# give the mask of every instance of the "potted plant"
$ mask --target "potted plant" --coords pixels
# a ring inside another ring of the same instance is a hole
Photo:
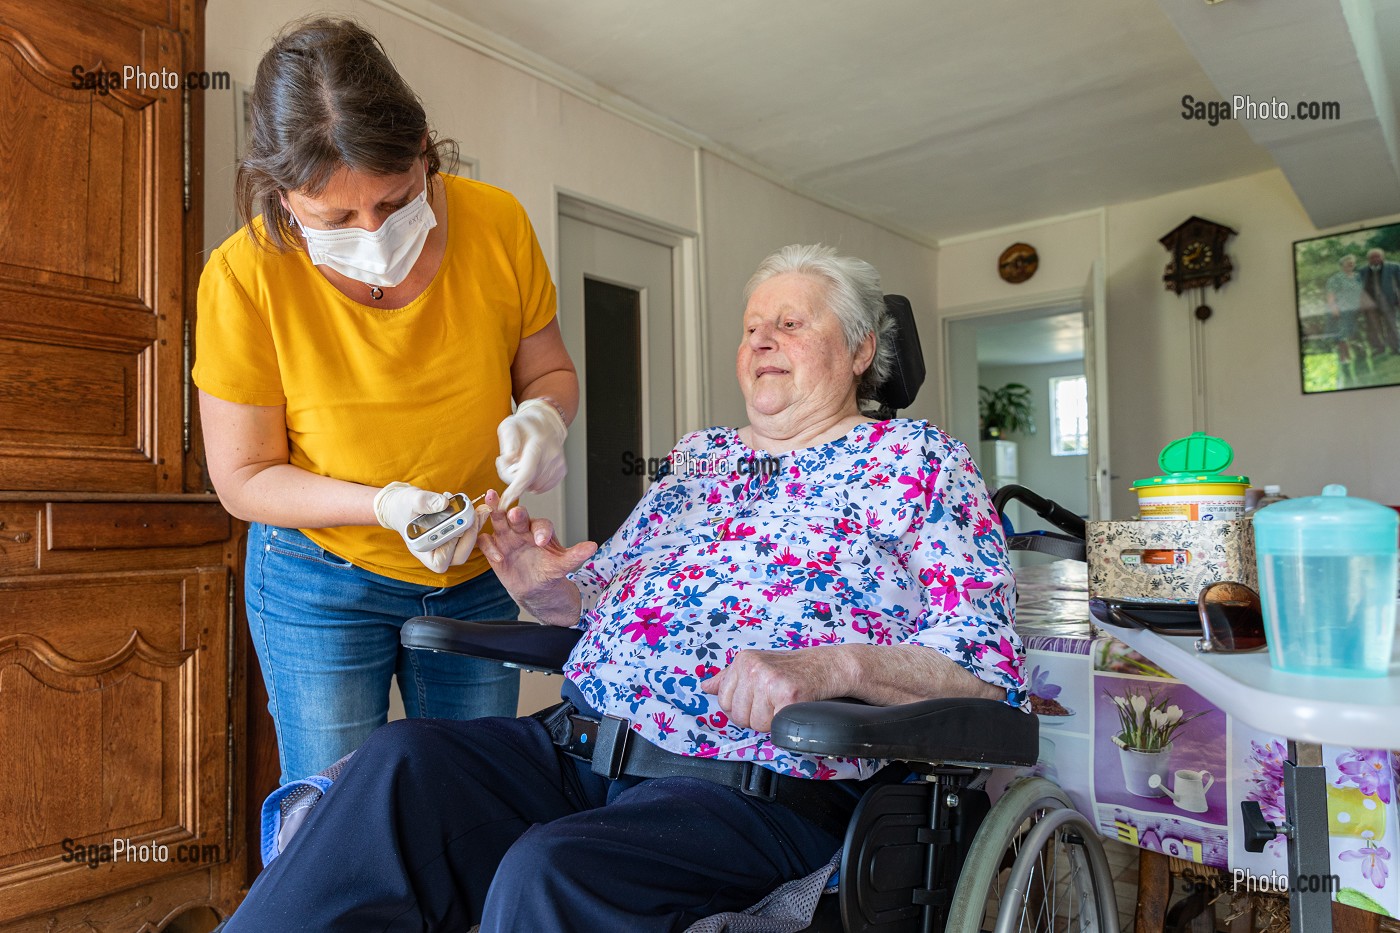
[[[1035,433],[1030,387],[1012,381],[994,390],[979,384],[979,415],[983,441],[1003,438],[1006,434],[1016,432]]]
[[[1106,693],[1113,702],[1119,718],[1120,730],[1112,739],[1119,748],[1120,762],[1127,790],[1134,795],[1145,797],[1165,796],[1162,787],[1166,781],[1173,737],[1183,726],[1205,713],[1187,716],[1180,707],[1154,692],[1147,695],[1129,689],[1122,696]],[[1155,783],[1150,780],[1154,774],[1159,779]]]

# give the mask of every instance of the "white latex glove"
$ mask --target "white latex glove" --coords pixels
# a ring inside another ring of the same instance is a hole
[[[374,497],[374,510],[380,526],[399,532],[407,548],[408,542],[407,527],[417,516],[439,511],[447,507],[447,494],[433,493],[403,482],[393,482],[381,489]],[[408,550],[433,573],[442,574],[450,567],[459,565],[467,561],[475,545],[481,526],[481,509],[471,510],[474,526],[457,537],[430,551]]]
[[[546,399],[533,398],[525,401],[497,427],[501,454],[496,461],[499,477],[508,485],[501,499],[501,508],[507,508],[527,492],[538,493],[554,488],[566,474],[564,447],[567,430],[559,411]]]

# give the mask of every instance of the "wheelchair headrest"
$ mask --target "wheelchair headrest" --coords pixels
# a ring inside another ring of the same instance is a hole
[[[875,391],[875,399],[883,409],[891,413],[908,407],[915,398],[925,378],[926,372],[923,354],[911,305],[906,297],[899,295],[884,295],[885,305],[894,322],[894,339],[895,357],[889,376]]]

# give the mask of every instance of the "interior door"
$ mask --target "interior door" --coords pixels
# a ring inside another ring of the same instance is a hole
[[[569,471],[565,481],[565,540],[574,542],[616,530],[616,525],[602,532],[607,519],[597,513],[604,497],[589,497],[589,487],[612,486],[634,505],[648,483],[647,462],[666,456],[676,441],[675,295],[672,248],[561,213],[559,233],[559,290],[561,333],[579,374],[580,408],[565,445]],[[590,520],[590,504],[601,503]]]
[[[1088,472],[1090,520],[1108,520],[1112,514],[1111,499],[1111,475],[1109,457],[1109,414],[1106,363],[1106,285],[1102,258],[1094,260],[1085,286],[1083,298],[1084,364],[1088,397],[1089,436]]]

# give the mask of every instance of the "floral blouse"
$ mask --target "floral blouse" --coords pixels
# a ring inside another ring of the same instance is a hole
[[[1026,705],[1022,646],[1013,628],[1014,583],[1001,530],[982,480],[965,446],[924,421],[900,419],[859,424],[838,440],[776,456],[748,449],[733,428],[718,427],[684,436],[623,526],[571,577],[583,596],[582,637],[564,671],[596,711],[627,718],[640,736],[676,754],[757,761],[780,773],[821,779],[869,777],[883,762],[790,752],[772,745],[769,734],[735,726],[701,685],[745,649],[794,649],[844,643],[922,645],[942,652],[979,678],[1005,689],[1008,704]]]

